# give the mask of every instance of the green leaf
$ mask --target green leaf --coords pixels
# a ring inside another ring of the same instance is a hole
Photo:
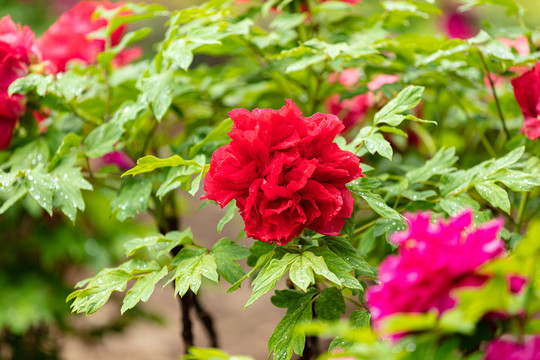
[[[158,258],[163,255],[169,254],[172,249],[178,246],[189,244],[193,242],[193,235],[190,228],[182,231],[172,231],[164,235],[158,235],[141,238],[136,238],[129,241],[124,244],[125,256],[131,256],[144,249],[148,250],[153,256],[153,258]]]
[[[221,233],[222,230],[225,225],[232,220],[233,217],[236,212],[236,202],[237,201],[233,200],[229,203],[228,208],[226,213],[223,217],[218,223],[217,228],[218,233]]]
[[[225,238],[218,241],[212,248],[211,253],[214,258],[217,268],[218,273],[227,281],[232,284],[235,283],[245,276],[245,272],[243,269],[235,260],[240,260],[249,256],[249,250],[245,247],[237,244],[228,238]]]
[[[51,174],[51,178],[53,182],[53,206],[61,209],[61,210],[73,223],[76,219],[77,209],[84,211],[85,209],[85,203],[80,190],[93,190],[92,185],[82,176],[80,168],[74,168],[61,166],[56,168]]]
[[[375,115],[374,124],[386,123],[392,126],[398,126],[406,117],[398,115],[417,106],[421,101],[424,90],[424,88],[420,86],[408,86],[401,91],[396,97],[389,102],[379,111]]]
[[[197,143],[192,146],[189,151],[189,157],[194,158],[198,155],[205,145],[211,142],[227,140],[230,141],[228,134],[232,129],[233,122],[230,118],[222,121],[219,125],[206,135],[204,139]]]
[[[194,160],[185,160],[178,155],[174,155],[170,157],[165,159],[160,159],[153,156],[146,156],[141,158],[137,160],[137,165],[133,168],[124,173],[122,176],[133,175],[154,171],[156,169],[164,167],[187,166],[194,166],[200,168],[204,168],[204,163],[202,164]]]
[[[310,247],[311,252],[318,256],[322,258],[329,271],[333,274],[339,279],[340,283],[338,285],[349,288],[353,289],[362,290],[362,286],[358,280],[352,275],[353,269],[345,260],[341,258],[328,248],[328,246]]]
[[[52,216],[53,200],[53,190],[54,184],[52,180],[50,175],[45,173],[40,169],[35,169],[30,171],[26,175],[25,180],[26,184],[25,185],[28,190],[29,194],[36,200],[38,204]]]
[[[371,154],[375,154],[377,152],[382,156],[392,161],[393,150],[391,145],[381,134],[373,132],[373,133],[364,138],[364,143],[367,149]]]
[[[245,306],[246,308],[262,296],[273,289],[281,278],[289,269],[293,261],[295,261],[301,254],[286,253],[281,259],[274,258],[267,263],[261,270],[255,279],[252,284],[253,288],[253,292],[251,296],[248,300]]]
[[[123,123],[116,121],[110,121],[97,127],[87,136],[84,142],[85,152],[89,158],[98,158],[114,150],[115,145],[122,137],[124,130]]]
[[[487,182],[479,183],[475,184],[475,188],[482,197],[495,207],[499,207],[507,213],[510,214],[510,207],[511,207],[507,192],[500,187],[496,185],[491,181],[485,181]]]
[[[458,158],[455,154],[455,148],[446,149],[441,147],[432,158],[426,161],[424,165],[416,169],[407,172],[406,176],[410,184],[428,181],[433,175],[441,175],[449,173],[454,170],[453,165],[457,162]]]
[[[362,182],[354,181],[350,183],[349,182],[348,187],[352,193],[361,196],[376,213],[385,218],[401,220],[402,216],[395,210],[389,207],[382,198],[379,194],[376,194],[362,187]]]
[[[357,310],[352,312],[349,319],[349,327],[352,329],[370,329],[370,319],[371,317],[369,312],[365,310]],[[329,352],[337,348],[347,350],[351,348],[355,342],[354,343],[354,339],[351,339],[345,336],[346,337],[336,337],[331,343],[329,347]]]
[[[38,95],[41,96],[45,95],[50,84],[52,84],[54,80],[54,76],[50,75],[44,75],[32,73],[27,76],[19,78],[12,82],[9,87],[8,91],[8,95],[11,96],[16,93],[21,94],[26,94],[35,89]]]
[[[111,208],[119,221],[123,221],[136,215],[137,211],[145,212],[147,208],[152,189],[152,184],[151,179],[143,178],[129,178],[124,181],[116,198],[111,203]]]
[[[273,355],[275,360],[288,360],[292,357],[293,352],[299,355],[303,353],[305,342],[305,335],[303,331],[297,330],[297,326],[312,319],[312,311],[311,306],[313,296],[318,292],[314,289],[310,289],[302,296],[295,301],[295,306],[289,308],[285,316],[276,327],[268,342],[268,349]]]
[[[207,249],[194,249],[184,247],[173,260],[173,264],[175,267],[174,274],[170,281],[175,281],[175,293],[179,294],[182,296],[190,289],[196,294],[200,287],[203,276],[213,281],[217,282],[219,277],[217,271],[217,266],[213,257],[207,253]]]
[[[336,287],[330,287],[326,288],[320,293],[315,302],[314,310],[318,318],[324,321],[330,321],[334,322],[339,320],[341,314],[345,314],[346,308],[345,301],[342,294]]]
[[[68,296],[67,301],[74,300],[71,306],[72,311],[79,313],[85,312],[87,315],[94,313],[102,307],[107,302],[113,291],[118,291],[122,292],[126,289],[127,283],[131,278],[131,275],[126,271],[118,269],[102,269],[97,275],[92,278],[79,282],[75,287],[81,287],[87,284],[86,288],[75,291]]]
[[[315,283],[314,273],[312,269],[311,264],[307,258],[303,256],[300,256],[292,263],[289,274],[290,280],[302,290],[305,292],[310,285]]]
[[[64,138],[61,144],[57,150],[55,154],[50,161],[47,169],[50,171],[54,169],[58,164],[62,162],[62,160],[73,152],[78,153],[80,150],[81,139],[80,136],[74,133],[68,133]]]
[[[330,250],[354,269],[361,272],[365,274],[373,274],[373,272],[366,260],[362,256],[358,250],[352,246],[348,240],[340,237],[326,237],[318,241],[320,246],[326,245]]]
[[[453,216],[467,208],[475,210],[480,210],[480,204],[465,194],[460,194],[453,197],[441,199],[440,205],[443,210],[449,215]]]
[[[154,74],[143,80],[141,90],[145,98],[149,101],[152,106],[152,111],[159,122],[164,116],[172,103],[173,93],[175,89],[176,85],[174,81],[174,77],[172,71],[168,71],[158,74]]]
[[[154,290],[156,284],[169,273],[166,266],[159,271],[155,271],[141,276],[133,286],[127,293],[123,301],[123,304],[121,310],[121,314],[128,310],[132,308],[140,301],[146,302],[152,294]]]

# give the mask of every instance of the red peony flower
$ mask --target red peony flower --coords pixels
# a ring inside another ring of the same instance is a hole
[[[245,229],[248,236],[262,241],[284,245],[300,234],[306,228],[331,236],[338,236],[346,220],[352,214],[354,199],[345,185],[363,175],[359,166],[359,159],[354,154],[340,149],[332,140],[344,127],[336,116],[318,113],[308,118],[304,117],[292,100],[286,100],[286,105],[279,110],[267,109],[256,109],[251,112],[245,109],[236,109],[228,113],[234,124],[230,136],[232,140],[229,144],[220,148],[214,153],[204,185],[205,194],[202,198],[216,201],[223,207],[234,199],[245,223]]]
[[[400,313],[424,313],[435,309],[440,314],[455,306],[455,301],[450,294],[456,288],[482,285],[487,277],[477,273],[476,268],[504,252],[504,243],[496,236],[503,225],[502,220],[498,219],[487,223],[475,229],[470,227],[472,223],[472,211],[466,211],[461,214],[451,218],[446,222],[440,220],[435,224],[431,223],[429,214],[408,215],[409,230],[394,234],[390,239],[400,247],[398,255],[388,256],[381,264],[379,274],[379,284],[370,288],[366,296],[372,317],[376,325],[387,316]]]
[[[25,110],[25,97],[19,94],[8,96],[8,88],[16,79],[27,75],[31,64],[39,62],[39,52],[34,43],[34,33],[27,27],[22,27],[14,23],[9,16],[5,16],[0,21],[0,149],[4,149],[8,147],[11,141],[13,130],[18,118],[24,114]]]
[[[485,360],[497,360],[501,359],[508,360],[540,360],[540,336],[526,336],[522,342],[517,341],[511,337],[507,338],[505,334],[502,338],[498,338],[492,341],[488,346],[486,350]]]
[[[123,6],[122,2],[113,4],[106,1],[82,1],[69,11],[65,13],[37,40],[37,44],[43,55],[44,60],[50,61],[56,67],[55,72],[65,72],[68,61],[77,60],[85,64],[90,64],[95,63],[97,55],[101,52],[105,50],[105,41],[101,39],[88,39],[89,34],[106,26],[108,20],[101,18],[93,20],[92,16],[97,7],[101,6],[107,9],[113,9]],[[116,60],[116,65],[124,65],[140,57],[142,50],[138,49],[127,49],[120,53]],[[111,46],[117,45],[120,41],[125,31],[126,27],[121,25],[111,36]]]
[[[516,78],[511,81],[514,91],[515,97],[519,105],[525,119],[524,124],[520,131],[526,135],[530,140],[540,138],[540,120],[538,117],[540,113],[540,62],[535,65],[535,68]]]

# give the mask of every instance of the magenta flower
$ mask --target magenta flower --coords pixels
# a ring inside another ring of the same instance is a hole
[[[504,251],[504,243],[496,237],[503,224],[502,220],[498,219],[489,222],[477,228],[471,228],[473,214],[469,210],[451,218],[446,222],[439,220],[435,223],[430,222],[431,216],[427,213],[406,216],[410,229],[394,234],[390,240],[398,245],[398,254],[386,258],[380,266],[379,284],[370,288],[366,296],[373,320],[376,324],[389,315],[401,313],[423,313],[435,310],[440,314],[454,306],[456,302],[451,296],[451,290],[461,287],[482,285],[487,278],[476,271],[478,267]]]
[[[540,360],[540,336],[531,336],[527,338],[521,343],[511,339],[498,338],[492,341],[487,347],[486,352],[485,360],[497,360],[501,359],[508,360]]]

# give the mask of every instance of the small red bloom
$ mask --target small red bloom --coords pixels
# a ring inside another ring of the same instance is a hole
[[[95,63],[97,55],[101,52],[105,50],[105,41],[102,39],[88,39],[89,34],[106,26],[108,20],[101,18],[94,20],[91,18],[98,6],[108,9],[113,9],[123,6],[122,2],[113,4],[106,1],[82,1],[70,10],[62,15],[36,42],[43,55],[44,60],[48,60],[54,65],[56,72],[65,72],[68,61],[77,60],[85,64],[90,64]],[[115,59],[117,64],[124,65],[132,61],[141,55],[141,50],[135,51],[132,49],[127,49],[118,55],[119,59]],[[126,27],[121,25],[111,36],[111,46],[117,45],[120,41],[125,31]]]
[[[234,124],[230,136],[233,141],[219,149],[213,155],[204,186],[206,193],[202,198],[214,200],[223,207],[234,199],[245,223],[245,229],[248,236],[262,241],[284,245],[300,234],[305,227],[329,236],[338,236],[346,220],[352,214],[354,199],[345,185],[363,175],[359,166],[359,159],[354,154],[340,149],[332,140],[344,127],[336,116],[318,113],[306,119],[292,100],[286,100],[286,105],[279,110],[267,109],[256,109],[251,112],[245,109],[236,109],[228,113]]]
[[[27,27],[22,27],[14,23],[9,16],[5,16],[0,21],[0,149],[4,149],[8,147],[11,141],[12,133],[18,118],[24,114],[25,110],[25,97],[19,94],[14,94],[11,98],[8,94],[8,88],[15,80],[28,74],[30,65],[39,62],[39,52],[34,43],[34,33]]]
[[[519,105],[525,119],[521,132],[525,134],[530,140],[540,138],[540,120],[538,117],[540,113],[540,62],[535,65],[535,68],[516,78],[511,81],[514,91],[515,97]]]

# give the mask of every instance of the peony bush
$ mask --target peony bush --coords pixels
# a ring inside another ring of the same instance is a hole
[[[0,352],[15,358],[55,356],[55,348],[45,346],[54,331],[77,332],[69,322],[69,312],[92,314],[108,303],[116,303],[124,319],[145,313],[136,304],[147,301],[160,287],[172,287],[182,309],[181,340],[186,359],[238,359],[224,352],[214,325],[221,320],[198,296],[210,282],[228,282],[230,293],[243,286],[253,290],[244,307],[266,300],[285,311],[268,341],[268,354],[277,360],[301,359],[540,359],[540,194],[539,30],[523,18],[528,11],[513,0],[434,1],[211,0],[197,6],[175,9],[153,4],[83,0],[65,12],[40,37],[8,15],[0,19],[0,227],[3,231],[0,284],[2,341]],[[235,217],[244,227],[236,239],[224,237],[209,246],[182,223],[186,193],[201,208],[215,203],[226,211],[216,226],[216,237]],[[195,319],[205,327],[212,348],[201,348],[202,340],[193,338],[192,323]],[[82,268],[96,275],[76,282],[71,274]],[[489,11],[504,10],[508,18],[492,17],[482,18]],[[24,342],[34,340],[35,354]]]

